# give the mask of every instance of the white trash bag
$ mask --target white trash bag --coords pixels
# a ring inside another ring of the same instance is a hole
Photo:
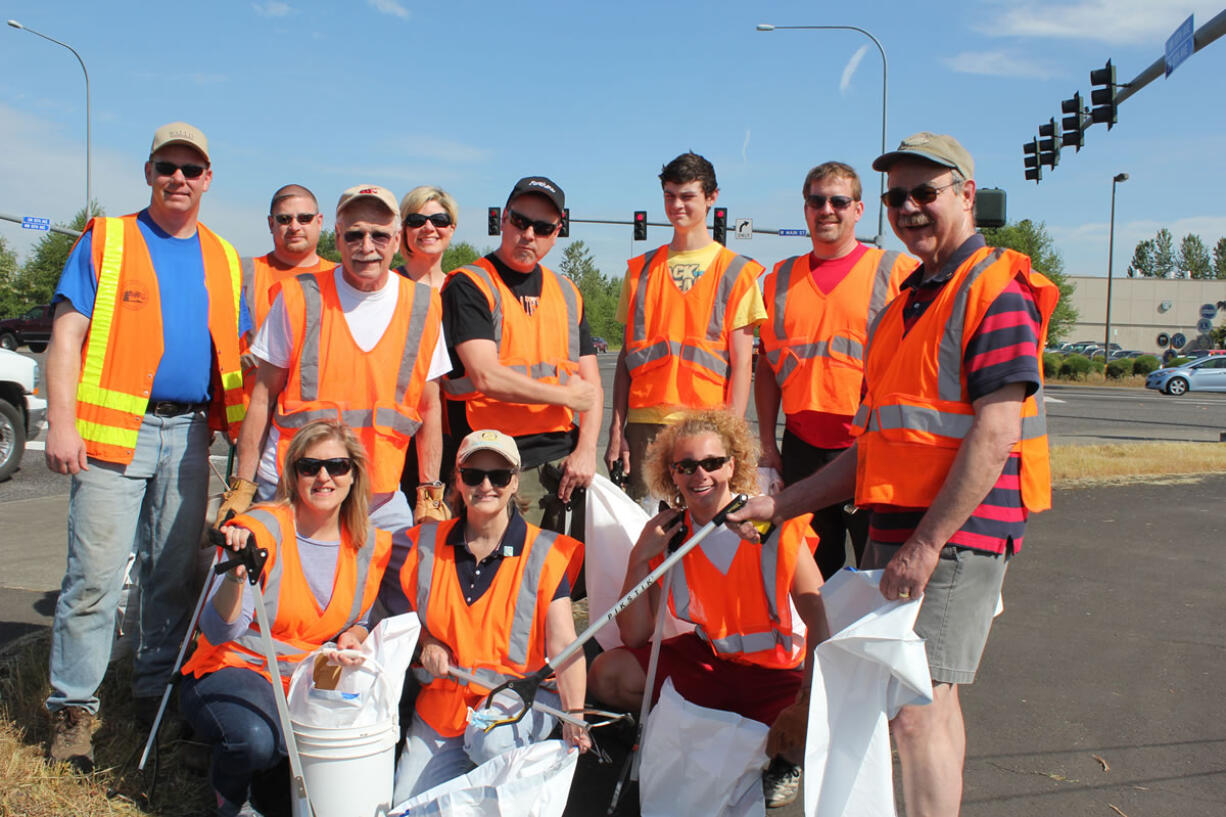
[[[587,490],[585,532],[585,572],[589,604],[589,621],[595,621],[608,612],[618,599],[626,574],[630,552],[648,519],[652,516],[606,477],[596,475]],[[605,651],[623,645],[615,622],[611,621],[598,631],[595,638]],[[693,625],[668,615],[664,627],[664,639],[694,630]]]
[[[561,817],[565,809],[579,754],[578,749],[569,749],[561,740],[549,740],[510,750],[479,766],[468,773],[441,784],[391,808],[390,817]]]
[[[675,690],[671,679],[667,679],[648,718],[642,745],[639,785],[642,817],[676,817],[680,815],[703,815],[707,817],[764,817],[765,805],[761,776],[769,761],[765,753],[768,730],[766,725],[732,712],[701,707],[686,700]]]

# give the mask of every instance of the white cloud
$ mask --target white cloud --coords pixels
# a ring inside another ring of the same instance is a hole
[[[851,57],[843,70],[840,82],[839,89],[841,94],[845,95],[849,87],[854,74],[863,58],[869,49],[867,44],[860,47]]]
[[[288,3],[277,0],[267,0],[267,2],[261,3],[254,3],[253,8],[258,15],[271,18],[284,17],[296,11]]]
[[[1115,275],[1124,275],[1137,243],[1143,240],[1153,238],[1158,229],[1165,227],[1173,234],[1176,244],[1188,233],[1198,234],[1211,250],[1220,237],[1226,236],[1226,216],[1205,215],[1187,217],[1170,222],[1147,219],[1116,222],[1114,268]],[[1065,273],[1076,275],[1106,275],[1109,235],[1109,224],[1106,220],[1072,225],[1047,225],[1048,231],[1065,260]]]
[[[373,8],[381,13],[405,19],[409,18],[410,12],[396,0],[368,0],[368,4]]]
[[[747,128],[744,139],[741,153],[743,162],[747,162],[747,152],[750,142],[751,134],[751,130]]]
[[[944,64],[952,70],[959,73],[993,76],[1044,79],[1050,78],[1056,74],[1045,66],[1029,58],[1016,55],[1006,51],[968,51],[943,59]]]
[[[1194,13],[1198,27],[1220,11],[1219,3],[1200,0],[1184,3],[1160,2],[1156,0],[1079,0],[1075,2],[1052,2],[1048,0],[1033,0],[1029,2],[1008,2],[999,12],[976,28],[988,35],[1050,38],[1083,39],[1115,44],[1134,44],[1145,43],[1161,45],[1189,13]]]

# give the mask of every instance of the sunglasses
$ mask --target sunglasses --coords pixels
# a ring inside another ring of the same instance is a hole
[[[478,487],[487,477],[492,487],[501,488],[508,486],[516,471],[510,468],[486,470],[468,467],[460,467],[460,472],[463,483],[470,487]]]
[[[851,197],[839,195],[829,196],[814,194],[810,194],[806,196],[806,202],[808,206],[816,210],[822,210],[828,201],[834,210],[844,210],[851,206],[855,200]]]
[[[429,215],[418,213],[406,215],[403,222],[403,225],[412,228],[419,228],[425,225],[427,221],[431,222],[436,228],[441,229],[448,227],[452,225],[452,218],[446,213],[437,213]]]
[[[348,457],[340,457],[323,459],[303,457],[294,462],[294,470],[300,477],[313,477],[317,475],[321,468],[325,469],[331,477],[337,477],[349,474],[353,466],[353,460]]]
[[[153,163],[154,168],[159,175],[168,177],[174,175],[176,171],[181,170],[185,179],[194,179],[198,178],[207,170],[207,166],[196,164],[184,164],[180,165],[167,161],[160,160]]]
[[[301,225],[309,225],[318,218],[318,213],[300,213],[296,214],[274,214],[273,219],[278,225],[287,226],[296,221]]]
[[[881,195],[881,200],[888,208],[901,208],[909,198],[919,205],[929,204],[933,202],[944,189],[954,186],[956,182],[952,182],[938,187],[927,183],[919,185],[909,190],[901,187],[891,188]]]
[[[522,214],[516,211],[508,209],[507,213],[509,221],[519,230],[524,231],[531,227],[537,236],[543,237],[547,237],[554,233],[561,224],[542,220],[533,220]]]
[[[731,460],[730,456],[707,457],[701,460],[685,459],[672,463],[672,468],[677,472],[684,475],[693,475],[698,468],[709,474],[718,470]]]
[[[356,244],[362,242],[368,235],[375,246],[386,246],[394,236],[386,231],[378,231],[346,230],[342,236],[344,241],[348,244]]]

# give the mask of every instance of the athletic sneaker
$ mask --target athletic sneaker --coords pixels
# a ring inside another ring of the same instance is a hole
[[[799,793],[802,770],[801,766],[792,764],[780,757],[775,757],[768,768],[763,774],[763,786],[765,798],[765,804],[767,808],[779,808],[790,804],[795,801]]]
[[[51,714],[52,722],[52,738],[47,757],[53,762],[68,762],[84,773],[93,770],[92,732],[95,719],[95,715],[82,707],[70,706],[58,710]]]

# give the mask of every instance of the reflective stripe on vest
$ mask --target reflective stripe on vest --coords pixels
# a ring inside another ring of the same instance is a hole
[[[731,358],[725,350],[715,353],[682,341],[662,341],[625,352],[625,366],[630,373],[647,364],[673,356],[706,369],[716,378],[727,378]],[[638,278],[631,314],[631,343],[647,343],[646,305],[647,301],[647,279],[659,254],[668,250],[665,245],[647,254]],[[728,264],[718,283],[714,304],[727,304],[740,273],[750,259],[737,254]],[[706,340],[713,343],[719,342],[723,335],[724,311],[712,308],[706,332]]]
[[[776,272],[773,308],[775,317],[773,327],[775,335],[781,346],[767,352],[767,357],[778,383],[782,385],[802,361],[822,357],[837,359],[853,359],[862,363],[865,351],[863,345],[843,335],[836,336],[833,340],[808,343],[798,341],[789,343],[785,324],[787,300],[799,262],[808,256],[800,256],[791,259]],[[887,251],[880,256],[874,275],[866,321],[873,321],[886,304],[893,268],[901,254],[896,251]],[[794,354],[783,360],[783,353],[786,348]]]
[[[507,648],[507,660],[511,663],[522,665],[526,663],[536,614],[536,599],[546,561],[559,534],[541,529],[533,540],[527,558],[513,610]],[[430,586],[433,577],[437,539],[437,525],[422,525],[419,529],[417,545],[418,551],[417,580],[417,609],[419,615],[424,621],[429,613]]]
[[[479,265],[467,265],[459,269],[471,272],[480,278],[493,299],[491,310],[495,346],[501,352],[503,331],[502,306],[502,291],[489,271]],[[568,359],[576,363],[580,358],[579,332],[579,308],[575,289],[562,279],[557,281],[566,305],[568,329]],[[531,366],[502,364],[508,368],[537,380],[556,378],[559,385],[569,382],[569,373],[553,364],[537,363]],[[443,379],[442,386],[444,393],[457,398],[478,392],[468,374],[461,377]],[[556,274],[542,267],[542,277],[547,274]]]

